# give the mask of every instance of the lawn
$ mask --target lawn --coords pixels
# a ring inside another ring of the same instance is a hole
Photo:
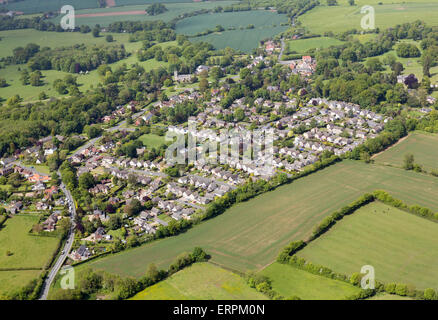
[[[219,49],[227,47],[231,47],[245,52],[249,52],[258,46],[261,40],[274,36],[286,30],[288,26],[280,26],[281,23],[287,23],[287,16],[263,10],[252,10],[254,11],[220,13],[204,14],[188,18],[178,22],[176,26],[177,33],[192,35],[205,31],[208,29],[213,30],[218,24],[226,29],[233,26],[236,30],[227,30],[219,33],[215,33],[190,39],[193,41],[205,41],[210,43]],[[254,29],[245,29],[250,24],[254,25]]]
[[[103,268],[110,272],[140,277],[148,264],[153,262],[160,267],[167,268],[177,255],[184,251],[189,251],[198,246],[204,248],[212,257],[212,261],[229,268],[244,271],[248,269],[260,269],[273,262],[279,251],[290,241],[304,239],[311,235],[313,228],[325,217],[343,206],[352,202],[365,193],[378,189],[383,189],[410,204],[418,204],[438,211],[438,179],[434,177],[385,166],[365,164],[361,162],[347,160],[337,164],[248,201],[234,206],[221,215],[200,224],[180,235],[153,242],[142,246],[84,264],[93,268]]]
[[[139,139],[143,144],[145,146],[149,149],[150,148],[157,148],[164,144],[166,144],[165,138],[164,136],[160,136],[153,134],[145,134],[141,136],[140,135]]]
[[[339,300],[351,295],[359,293],[360,289],[347,283],[337,280],[335,280],[320,276],[301,270],[290,265],[282,264],[275,262],[260,273],[268,277],[272,280],[272,286],[275,291],[287,298],[293,296],[297,296],[304,300]]]
[[[413,154],[415,159],[415,163],[422,165],[427,171],[438,170],[438,134],[425,133],[419,132],[412,132],[406,139],[385,151],[377,155],[374,159],[376,163],[387,164],[400,167],[403,167],[404,156],[409,153]]]
[[[300,53],[305,54],[309,49],[316,48],[326,48],[335,45],[339,45],[343,43],[343,42],[334,38],[326,37],[319,37],[317,38],[301,39],[288,41],[287,44],[288,52],[291,53],[295,52],[296,53]]]
[[[438,25],[438,16],[436,13],[438,10],[438,3],[434,0],[405,0],[401,1],[387,0],[355,0],[356,6],[350,6],[346,0],[338,0],[339,6],[327,6],[324,1],[322,5],[311,10],[297,19],[313,33],[317,33],[322,34],[327,31],[338,33],[353,29],[361,30],[361,19],[366,15],[360,13],[362,7],[367,5],[375,8],[375,28],[385,29],[395,25],[420,20],[432,25]],[[378,5],[379,1],[382,5]]]
[[[20,215],[9,218],[0,230],[0,246],[1,250],[0,255],[0,268],[42,268],[48,262],[57,246],[59,239],[54,237],[33,236],[28,233],[31,229],[33,225],[37,223],[39,219],[37,216],[25,215]],[[6,251],[9,251],[13,253],[10,257],[6,255]]]
[[[374,266],[376,279],[386,283],[390,282],[403,283],[415,286],[420,289],[431,288],[438,289],[438,279],[435,274],[438,267],[438,224],[392,207],[379,202],[375,202],[361,208],[352,214],[345,217],[321,237],[312,242],[296,254],[308,261],[326,266],[337,272],[349,275],[355,272],[359,272],[362,266],[369,265]]]
[[[185,13],[189,13],[195,11],[205,9],[212,9],[220,5],[223,6],[228,6],[237,3],[237,1],[228,1],[214,2],[208,1],[210,2],[182,3],[169,3],[165,5],[168,10],[162,14],[154,16],[147,15],[145,11],[148,5],[143,3],[144,4],[138,5],[120,6],[108,8],[100,8],[80,10],[75,11],[75,15],[90,14],[94,14],[116,12],[144,11],[144,14],[119,15],[107,16],[93,16],[76,17],[74,22],[78,25],[88,25],[93,28],[97,23],[102,26],[106,26],[113,22],[124,21],[146,21],[161,20],[167,22]],[[58,17],[51,20],[55,23],[60,23],[61,15]]]
[[[233,300],[262,300],[267,299],[267,297],[248,286],[243,278],[232,272],[221,268],[209,263],[197,263],[180,271],[163,281],[144,290],[133,297],[132,300]]]

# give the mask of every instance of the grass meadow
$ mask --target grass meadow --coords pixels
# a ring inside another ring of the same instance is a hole
[[[379,202],[375,202],[359,209],[351,215],[345,217],[323,235],[298,252],[297,255],[304,258],[308,261],[326,266],[337,272],[349,275],[355,272],[360,272],[361,266],[370,265],[374,267],[376,279],[385,283],[391,282],[402,283],[415,286],[420,289],[431,288],[438,289],[438,279],[435,274],[438,267],[438,223],[433,222]]]
[[[335,45],[339,45],[343,42],[335,38],[325,37],[316,37],[318,38],[301,39],[295,40],[291,40],[287,42],[287,51],[290,53],[300,53],[304,54],[310,49],[315,48],[319,49],[320,48],[326,48]]]
[[[403,166],[404,156],[408,153],[414,154],[415,162],[423,166],[427,170],[438,170],[438,151],[437,147],[438,143],[438,134],[425,133],[421,132],[411,132],[407,138],[396,145],[377,155],[373,160],[377,163],[401,167]]]
[[[49,237],[33,236],[28,233],[31,229],[33,225],[37,223],[39,219],[37,216],[27,215],[17,215],[8,219],[0,229],[0,268],[43,268],[51,257],[58,244],[59,239],[54,237]],[[21,287],[25,285],[40,274],[42,270],[12,270],[8,271],[0,271],[0,296],[3,294]],[[6,251],[10,251],[13,255],[7,256]]]
[[[32,236],[28,233],[34,224],[38,223],[39,219],[37,216],[27,215],[17,215],[7,220],[0,230],[0,246],[1,250],[0,255],[0,268],[42,268],[48,261],[57,246],[59,239],[55,237]],[[6,256],[6,251],[12,252],[11,256]]]
[[[243,278],[232,272],[209,263],[197,263],[176,273],[167,279],[147,288],[130,299],[133,300],[265,300],[267,297],[248,286]]]
[[[339,6],[328,6],[322,1],[322,5],[317,7],[297,19],[312,32],[322,34],[327,31],[338,33],[353,29],[361,30],[361,19],[366,15],[360,13],[362,7],[367,5],[375,8],[375,24],[376,28],[385,29],[399,24],[421,20],[434,25],[438,24],[438,16],[436,13],[438,10],[438,3],[434,0],[373,0],[355,0],[356,6],[350,6],[347,0],[338,0]]]
[[[104,269],[110,272],[139,277],[144,273],[148,264],[153,263],[162,268],[167,268],[182,251],[190,251],[197,246],[204,248],[212,257],[213,262],[231,269],[242,271],[250,269],[261,269],[272,263],[280,250],[291,241],[309,238],[314,227],[325,217],[342,207],[352,202],[365,193],[378,189],[382,189],[412,205],[418,204],[438,211],[438,200],[436,196],[438,188],[438,178],[386,166],[364,164],[360,162],[347,160],[264,194],[246,202],[238,204],[213,219],[203,222],[182,234],[150,243],[137,248],[89,262],[83,265],[98,269]]]
[[[360,289],[345,282],[331,279],[313,274],[286,264],[282,264],[275,262],[262,271],[261,274],[269,277],[272,281],[272,286],[275,291],[287,298],[293,296],[297,296],[305,300],[341,300],[348,296],[359,293]]]
[[[157,148],[166,143],[164,136],[160,136],[153,134],[146,134],[139,137],[139,140],[143,142],[143,145],[147,147],[148,148]]]

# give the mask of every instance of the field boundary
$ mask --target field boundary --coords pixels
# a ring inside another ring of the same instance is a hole
[[[434,213],[431,209],[423,207],[417,205],[409,206],[402,201],[393,197],[385,191],[381,190],[375,190],[374,192],[364,194],[351,204],[344,207],[339,211],[336,211],[322,221],[315,229],[312,235],[309,239],[296,241],[292,242],[281,250],[276,260],[279,263],[292,265],[302,270],[329,278],[350,283],[356,286],[360,286],[360,281],[364,274],[358,273],[354,273],[349,277],[345,274],[338,273],[325,266],[314,264],[298,256],[297,253],[304,248],[311,242],[317,239],[333,227],[337,222],[341,220],[347,215],[352,214],[361,208],[375,201],[377,201],[414,215],[432,222],[438,223],[438,212]],[[401,287],[408,289],[406,284],[396,283],[386,283],[376,280],[376,289],[372,289],[363,290],[360,294],[346,298],[355,300],[368,298],[380,292],[384,292],[401,296],[408,296],[416,298],[420,297],[424,297],[424,291],[430,289],[419,290],[415,288],[412,295],[404,294],[406,295],[398,294],[396,288]]]

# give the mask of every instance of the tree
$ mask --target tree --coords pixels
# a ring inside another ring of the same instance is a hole
[[[350,6],[354,6],[355,5],[355,1],[354,0],[350,0],[348,1]]]
[[[419,85],[418,79],[416,78],[414,74],[410,74],[405,78],[404,83],[409,89],[417,89]]]
[[[7,83],[5,79],[0,77],[0,87],[6,87],[7,85]]]
[[[97,27],[93,28],[92,33],[93,37],[99,37],[100,35],[100,27],[95,26]]]
[[[79,178],[79,187],[85,190],[87,190],[95,186],[95,180],[93,176],[90,172],[84,172]]]
[[[396,49],[396,52],[399,57],[406,58],[415,57],[419,57],[421,56],[421,52],[420,51],[415,45],[407,43],[402,43],[398,45]]]
[[[428,288],[424,290],[424,298],[427,300],[435,300],[437,297],[435,290],[431,288]]]
[[[121,218],[119,216],[115,215],[111,215],[108,221],[108,226],[111,230],[115,230],[120,228],[121,226]]]
[[[114,40],[112,35],[107,35],[106,37],[106,41],[109,42],[113,42]]]
[[[130,217],[134,216],[138,214],[142,211],[143,208],[140,201],[137,199],[132,199],[128,206],[127,204],[124,209],[125,213]]]
[[[414,167],[414,155],[409,153],[405,155],[404,160],[403,168],[406,170],[412,170]]]
[[[330,6],[334,6],[338,5],[337,0],[327,0],[327,5]]]
[[[38,69],[30,74],[29,82],[31,86],[40,86],[42,85],[41,78],[41,73]]]

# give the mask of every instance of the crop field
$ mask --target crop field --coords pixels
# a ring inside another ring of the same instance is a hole
[[[55,249],[60,239],[53,237],[34,236],[28,234],[34,224],[38,223],[38,217],[32,216],[19,215],[9,219],[8,219],[1,229],[0,232],[0,246],[1,250],[0,259],[0,268],[42,268],[48,261]],[[11,251],[12,255],[8,256],[6,254],[7,251]]]
[[[421,165],[427,170],[438,170],[438,151],[437,147],[438,143],[438,135],[434,134],[418,132],[412,132],[406,139],[394,146],[376,156],[374,159],[377,163],[393,165],[394,166],[402,167],[403,165],[404,156],[408,153],[414,154],[415,162]]]
[[[309,261],[326,266],[335,271],[350,275],[355,272],[359,272],[363,265],[372,265],[375,269],[376,279],[385,283],[390,282],[403,283],[415,286],[420,289],[431,288],[438,289],[438,279],[435,274],[438,267],[438,223],[433,222],[378,202],[375,202],[361,208],[352,214],[345,217],[321,237],[312,242],[296,254]]]
[[[165,269],[182,251],[190,251],[197,246],[204,248],[212,257],[213,262],[237,270],[260,269],[272,263],[281,248],[291,241],[308,238],[315,227],[323,218],[345,205],[350,203],[366,192],[382,189],[412,205],[418,204],[438,211],[438,179],[434,177],[385,166],[375,165],[367,165],[361,162],[351,161],[344,161],[328,168],[245,202],[234,206],[218,217],[208,220],[180,235],[153,242],[146,245],[84,264],[91,267],[125,275],[140,276],[144,273],[148,264],[152,262]]]
[[[345,282],[339,281],[316,275],[303,270],[301,270],[290,265],[282,264],[275,262],[260,273],[268,277],[272,280],[272,286],[275,291],[287,298],[292,296],[296,296],[306,300],[339,300],[349,296],[360,292],[360,289]]]
[[[132,300],[184,300],[188,299],[193,300],[265,300],[267,297],[248,286],[243,278],[232,272],[221,268],[209,263],[197,263],[178,272],[167,279],[152,286],[147,288],[133,297]]]
[[[286,15],[281,15],[269,11],[259,10],[251,11],[207,14],[191,17],[183,20],[177,23],[176,28],[177,33],[189,35],[194,35],[200,32],[206,31],[207,29],[212,30],[218,25],[224,27],[225,31],[218,33],[214,33],[204,36],[192,38],[192,41],[205,41],[211,43],[217,48],[231,47],[246,52],[248,52],[257,47],[260,41],[280,33],[286,30],[288,26],[282,26],[279,24],[288,22]],[[250,24],[254,25],[254,29],[245,29]],[[230,27],[234,27],[234,30],[226,30]]]
[[[343,42],[335,38],[325,37],[320,37],[316,38],[302,39],[287,41],[287,47],[289,54],[294,52],[299,53],[306,53],[309,49],[316,48],[326,48],[335,45],[339,45]]]
[[[383,29],[400,24],[417,20],[421,20],[430,24],[438,24],[438,16],[436,13],[438,10],[438,3],[433,0],[409,0],[401,1],[385,0],[355,0],[356,6],[350,6],[346,0],[340,0],[338,6],[331,6],[321,5],[308,12],[299,18],[299,21],[312,32],[322,34],[326,31],[329,30],[335,33],[342,32],[353,29],[361,30],[361,19],[366,15],[360,13],[362,7],[368,5],[373,6],[375,10],[375,27]]]
[[[182,14],[204,9],[212,9],[220,5],[225,6],[231,5],[238,2],[234,1],[221,1],[220,3],[216,2],[178,3],[169,3],[164,5],[169,10],[156,16],[147,15],[145,11],[148,5],[145,1],[140,5],[119,6],[108,8],[102,8],[79,10],[75,11],[75,23],[78,25],[88,25],[92,27],[99,23],[102,26],[106,26],[113,22],[124,21],[144,21],[161,20],[167,22],[177,17]],[[61,16],[52,19],[52,21],[56,23],[60,22]]]
[[[37,0],[26,0],[12,3],[4,6],[10,10],[22,12],[26,14],[40,13],[52,11],[60,11],[61,7],[67,4],[66,1],[60,0],[43,0],[45,1]],[[95,8],[99,5],[97,1],[83,0],[69,0],[68,4],[73,6],[76,10],[80,9],[91,8]],[[0,9],[1,7],[4,5],[0,5]]]

